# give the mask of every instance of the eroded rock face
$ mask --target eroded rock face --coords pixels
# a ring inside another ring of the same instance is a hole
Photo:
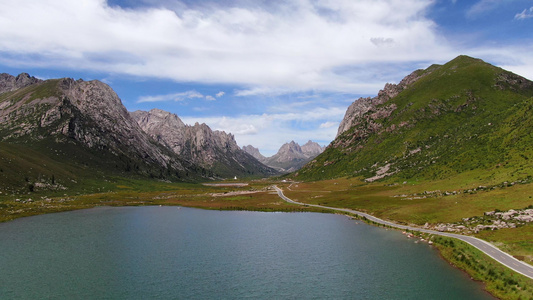
[[[17,76],[16,77],[6,73],[2,73],[0,76],[0,94],[3,93],[16,90],[37,83],[42,82],[42,80],[33,77],[26,73],[22,73]]]
[[[422,77],[428,74],[430,72],[422,73],[418,70],[402,79],[400,83],[396,84],[387,83],[382,90],[379,91],[376,97],[359,98],[350,105],[347,110],[344,117],[339,126],[337,137],[347,130],[364,122],[369,122],[369,127],[379,129],[378,124],[373,124],[372,120],[378,118],[391,114],[397,107],[393,104],[377,109],[378,106],[387,102],[398,95],[402,91],[410,86]],[[366,117],[365,114],[373,109],[377,113]]]
[[[251,145],[246,145],[248,146],[243,146],[243,148],[242,149],[247,153],[251,155],[255,158],[261,162],[262,162],[267,158],[259,152],[259,149],[254,147]]]
[[[0,89],[7,93],[4,99],[0,104],[0,128],[5,133],[1,140],[15,140],[21,137],[28,137],[36,141],[51,138],[60,143],[76,142],[88,148],[107,152],[128,160],[176,170],[184,170],[182,163],[171,156],[171,152],[155,145],[131,117],[115,92],[106,84],[99,81],[91,81],[75,80],[68,78],[42,81],[23,73],[16,77],[4,74],[0,76]]]
[[[83,116],[90,116],[91,123],[98,126],[91,127],[85,126],[83,121],[71,120],[69,129],[75,139],[80,140],[92,147],[107,147],[118,148],[124,146],[134,150],[142,155],[143,157],[155,159],[162,164],[168,163],[171,159],[156,148],[152,147],[149,139],[142,131],[135,120],[133,120],[117,95],[108,85],[98,81],[75,81],[71,79],[64,79],[61,85],[66,95]]]
[[[313,158],[317,156],[323,152],[325,148],[321,146],[317,143],[310,140],[307,143],[302,146],[301,147],[302,152],[309,158]]]
[[[301,168],[301,167],[324,151],[324,147],[315,142],[309,141],[301,147],[297,142],[292,141],[283,145],[282,145],[276,154],[270,157],[265,158],[261,161],[266,165],[276,169],[281,172],[286,173],[293,172]]]
[[[218,172],[224,173],[228,176],[232,172],[239,176],[245,172],[253,172],[266,175],[275,173],[275,171],[265,166],[252,156],[243,151],[237,144],[233,135],[222,131],[213,131],[205,124],[201,124],[197,123],[192,126],[186,125],[181,121],[177,115],[157,109],[153,109],[148,112],[142,111],[135,111],[130,114],[138,123],[144,131],[154,139],[168,147],[182,158],[209,169],[218,169]]]

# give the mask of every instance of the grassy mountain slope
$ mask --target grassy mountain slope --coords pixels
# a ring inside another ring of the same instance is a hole
[[[443,179],[467,172],[480,179],[489,180],[503,173],[507,176],[519,178],[533,176],[533,146],[533,136],[529,134],[528,126],[532,121],[533,83],[524,78],[476,59],[465,56],[460,56],[443,66],[434,65],[425,70],[419,70],[415,72],[420,78],[391,99],[374,107],[363,116],[356,125],[339,135],[326,151],[297,173],[299,178],[311,180],[348,176],[365,178],[370,181],[386,178],[396,181],[414,181]]]
[[[54,190],[76,186],[79,179],[85,179],[81,186],[93,180],[105,180],[105,176],[127,176],[162,179],[185,180],[197,180],[209,176],[208,172],[176,156],[173,152],[158,144],[143,133],[136,123],[132,120],[118,97],[109,86],[97,81],[86,82],[69,79],[57,79],[37,82],[0,94],[0,191],[17,193],[40,189]]]
[[[425,70],[416,70],[396,86],[387,86],[374,98],[359,99],[348,108],[337,137],[320,156],[292,176],[301,182],[284,186],[285,193],[289,198],[306,203],[359,210],[394,222],[477,236],[491,243],[522,261],[533,265],[532,222],[517,221],[533,207],[533,135],[531,131],[533,123],[533,82],[474,58],[460,56],[444,65],[434,65]],[[450,244],[440,248],[444,257],[476,279],[485,282],[490,293],[502,299],[530,299],[533,281],[516,274],[504,274],[506,270],[494,271],[501,266],[489,259],[472,259],[475,255]],[[516,216],[505,219],[492,218],[490,212],[499,212]]]

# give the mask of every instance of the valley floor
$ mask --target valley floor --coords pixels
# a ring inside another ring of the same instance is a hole
[[[472,235],[487,241],[520,260],[533,265],[533,222],[528,218],[533,202],[529,195],[533,195],[533,183],[526,181],[481,186],[460,180],[456,182],[449,181],[420,183],[416,182],[392,183],[368,183],[355,179],[340,179],[310,182],[294,182],[281,185],[286,196],[298,202],[361,211],[397,224]],[[487,290],[500,299],[533,299],[533,280],[511,271],[474,248],[458,240],[412,232],[427,240],[431,239],[439,249],[444,258],[467,273],[474,279],[485,282]]]
[[[242,184],[233,182],[221,184],[168,183],[163,181],[117,178],[101,182],[101,187],[94,193],[94,186],[98,186],[98,183],[91,183],[93,191],[86,193],[82,191],[64,190],[57,191],[37,190],[31,193],[0,195],[0,223],[18,218],[41,214],[89,208],[100,206],[128,206],[151,205],[175,205],[207,209],[226,210],[284,211],[326,211],[321,209],[303,207],[287,203],[279,198],[271,188],[272,181],[253,181]]]
[[[521,221],[516,218],[532,207],[533,184],[528,181],[480,186],[473,183],[442,182],[420,183],[415,182],[395,183],[366,183],[356,179],[340,179],[312,182],[282,182],[270,180],[249,181],[243,184],[228,181],[221,185],[209,185],[115,178],[102,183],[97,192],[85,193],[78,191],[37,191],[21,195],[0,195],[0,221],[7,221],[20,217],[100,206],[153,205],[173,205],[222,210],[295,211],[332,212],[326,209],[288,203],[279,198],[272,185],[276,184],[283,189],[286,196],[298,202],[363,211],[380,218],[401,224],[470,234],[488,241],[502,250],[529,264],[533,264],[533,224],[526,217]],[[533,280],[510,271],[475,249],[459,241],[446,238],[437,238],[425,235],[426,240],[430,238],[448,261],[469,273],[472,278],[485,282],[489,292],[502,299],[533,299]],[[512,209],[517,213],[508,213]],[[500,216],[510,217],[504,220]],[[514,228],[507,226],[514,223]],[[500,225],[491,228],[495,223]]]

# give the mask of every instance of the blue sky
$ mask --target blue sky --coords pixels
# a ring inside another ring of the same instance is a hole
[[[386,82],[396,83],[411,72],[435,63],[444,63],[461,54],[477,57],[533,80],[533,1],[491,0],[466,1],[456,0],[323,0],[262,1],[228,0],[217,1],[199,0],[108,0],[0,0],[0,71],[14,75],[24,72],[43,79],[65,77],[102,80],[114,88],[129,111],[158,108],[175,113],[187,124],[206,123],[213,129],[233,133],[239,146],[252,144],[267,156],[274,154],[283,143],[293,140],[302,144],[311,139],[325,146],[333,140],[347,107],[357,98],[376,95]]]

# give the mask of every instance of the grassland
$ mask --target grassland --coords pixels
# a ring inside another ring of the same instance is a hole
[[[16,218],[48,213],[89,208],[97,206],[130,206],[153,205],[175,205],[207,209],[226,210],[282,211],[290,212],[303,211],[324,212],[324,210],[303,207],[282,201],[276,194],[268,188],[273,183],[269,181],[253,181],[242,187],[206,186],[199,183],[171,183],[157,180],[137,179],[131,179],[116,177],[100,181],[84,182],[91,186],[91,190],[97,190],[97,192],[85,193],[75,189],[70,189],[58,191],[37,191],[18,194],[0,195],[0,222],[12,220]]]
[[[530,193],[533,187],[533,183],[526,183],[484,191],[441,197],[429,197],[418,199],[407,199],[416,195],[422,195],[429,190],[447,186],[449,190],[467,190],[474,187],[475,183],[462,183],[460,179],[453,185],[448,181],[442,182],[398,184],[382,182],[369,184],[355,178],[345,178],[313,182],[282,183],[271,180],[248,181],[246,186],[208,186],[197,183],[170,183],[164,181],[115,177],[106,180],[89,182],[91,189],[98,192],[84,193],[80,190],[72,189],[61,191],[38,191],[21,194],[0,196],[0,221],[8,221],[16,218],[39,214],[104,206],[175,205],[207,209],[226,210],[281,211],[291,212],[310,211],[325,212],[329,211],[287,203],[279,198],[275,192],[269,188],[273,184],[283,187],[287,196],[300,202],[355,209],[368,212],[382,218],[402,223],[422,225],[427,222],[451,222],[458,221],[463,217],[477,216],[488,210],[518,208],[531,204]],[[431,237],[442,256],[452,264],[465,271],[474,279],[485,282],[487,290],[501,299],[533,299],[533,280],[518,275],[508,270],[473,248],[460,242],[438,237]],[[494,243],[501,248],[518,258],[531,263],[533,256],[533,226],[524,226],[519,228],[480,232],[478,236]]]
[[[312,182],[302,182],[288,183],[281,186],[286,196],[298,202],[351,209],[367,212],[378,217],[400,223],[421,226],[428,224],[460,222],[464,218],[483,217],[485,212],[497,209],[502,211],[525,208],[533,204],[533,183],[527,180],[509,184],[498,183],[497,175],[493,181],[485,182],[486,186],[479,190],[479,180],[466,180],[473,174],[465,174],[457,178],[438,181],[396,183],[392,182],[367,183],[356,178],[342,178]],[[442,256],[452,264],[468,273],[472,278],[486,283],[486,290],[501,299],[533,299],[533,280],[510,271],[476,249],[462,242],[442,237],[426,237],[430,238],[439,249]],[[481,231],[475,235],[490,242],[519,259],[533,265],[533,223],[518,228]]]
[[[453,265],[469,274],[473,280],[481,281],[485,283],[485,289],[495,296],[501,299],[533,299],[533,280],[524,276],[515,273],[495,261],[480,251],[461,241],[444,237],[435,236],[430,238],[439,250],[442,256]]]
[[[469,173],[475,176],[463,177],[470,181],[480,177],[487,181],[508,171],[519,177],[532,176],[533,158],[532,137],[529,130],[533,124],[533,82],[501,69],[472,58],[461,56],[446,64],[429,68],[418,72],[426,75],[384,103],[376,106],[358,118],[354,118],[355,125],[340,135],[325,152],[298,172],[298,180],[319,180],[344,177],[360,177],[369,178],[375,175],[385,165],[398,181],[436,181]]]
[[[533,204],[533,183],[516,184],[508,187],[497,185],[492,189],[472,192],[479,185],[474,183],[463,184],[458,181],[454,185],[452,180],[441,182],[433,182],[414,184],[399,184],[381,183],[367,184],[357,179],[338,179],[315,182],[302,182],[284,186],[284,192],[290,198],[300,202],[353,209],[370,213],[378,217],[404,224],[411,224],[422,226],[426,223],[432,224],[461,222],[463,218],[470,218],[476,216],[483,216],[484,212],[498,210],[505,211],[511,209],[522,209]],[[493,231],[481,231],[477,236],[504,246],[505,250],[529,263],[533,263],[533,239],[527,239],[533,235],[533,226],[525,226],[517,228]],[[461,193],[447,196],[442,195],[443,191]],[[431,193],[440,190],[442,194]]]

